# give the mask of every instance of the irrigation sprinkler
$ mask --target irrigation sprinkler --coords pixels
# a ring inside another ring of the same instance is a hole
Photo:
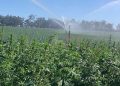
[[[3,35],[4,29],[4,25],[0,23],[1,29],[1,33],[0,31],[1,40],[0,38],[1,42],[3,39]]]
[[[67,29],[65,19],[62,15],[61,19],[62,17],[63,27],[63,28],[65,32],[65,40],[67,44],[67,32],[66,27]]]
[[[67,22],[65,20],[63,16],[62,19],[64,24],[65,36],[66,43],[70,43],[71,35],[71,31],[70,30],[71,26],[65,23]]]
[[[4,25],[2,25],[2,34],[4,30]]]
[[[70,44],[71,34],[70,28],[71,28],[69,24],[69,26],[68,37],[68,44],[69,42]]]
[[[55,13],[50,10],[45,6],[41,3],[39,2],[37,1],[39,0],[32,0],[33,4],[37,6],[37,7],[42,9],[43,10],[47,13],[51,15],[51,16],[58,17]],[[65,33],[65,38],[66,42],[70,42],[70,25],[69,28],[69,32],[67,34],[67,29],[68,27],[64,18],[65,17],[61,17],[63,21],[63,24],[65,25],[63,25],[57,21],[55,19],[54,22],[55,22],[61,26],[63,29],[64,27]],[[67,39],[68,39],[68,40],[67,41]]]

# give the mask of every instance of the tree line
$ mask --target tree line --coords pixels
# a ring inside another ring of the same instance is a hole
[[[17,27],[15,26],[24,27],[29,27],[44,28],[57,28],[55,29],[63,28],[62,25],[63,27],[63,22],[62,22],[59,20],[51,18],[47,19],[46,19],[43,17],[36,17],[33,15],[28,16],[28,18],[26,19],[19,16],[14,16],[8,15],[4,16],[0,15],[0,25],[3,26],[12,26]]]
[[[91,30],[94,31],[92,30],[103,31],[114,31],[115,29],[113,26],[113,24],[107,22],[103,20],[104,21],[82,21],[80,26],[82,27],[80,28],[85,28],[87,30]]]
[[[28,18],[26,19],[19,16],[15,16],[9,15],[4,16],[0,15],[0,25],[8,26],[12,26],[17,27],[15,26],[24,27],[28,27],[26,28],[30,27],[43,28],[48,28],[63,29],[65,27],[65,23],[67,26],[71,26],[71,28],[77,28],[79,29],[93,31],[91,30],[100,31],[120,31],[120,24],[118,24],[115,28],[112,23],[109,23],[103,20],[104,21],[84,21],[86,20],[79,21],[81,22],[74,20],[76,19],[68,20],[67,20],[64,22],[61,20],[56,19],[52,18],[45,19],[47,18],[43,17],[36,17],[33,15],[28,16]]]

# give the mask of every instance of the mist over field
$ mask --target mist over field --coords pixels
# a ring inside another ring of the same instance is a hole
[[[120,86],[120,15],[120,0],[0,0],[0,86]]]

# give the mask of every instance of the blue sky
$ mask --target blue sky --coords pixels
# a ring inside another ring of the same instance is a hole
[[[0,0],[0,14],[3,15],[8,15],[6,14],[12,15],[16,15],[24,17],[26,17],[31,14],[33,14],[37,16],[49,18],[50,17],[54,17],[61,18],[61,16],[63,16],[67,18],[74,18],[78,20],[83,20],[81,19],[90,20],[106,20],[115,24],[118,23],[119,23],[120,19],[119,14],[120,16],[120,0]],[[33,2],[36,1],[37,3],[37,4]],[[39,6],[37,5],[41,5]],[[119,2],[116,2],[117,1]],[[115,2],[117,3],[114,3]],[[42,5],[42,8],[41,6]]]

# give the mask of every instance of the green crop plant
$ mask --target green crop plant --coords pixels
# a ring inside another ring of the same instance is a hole
[[[22,36],[17,39],[14,39],[14,35],[10,35],[6,40],[1,40],[0,45],[0,86],[119,86],[120,84],[120,45],[118,42],[108,41],[98,41],[86,39],[74,42],[75,41],[72,41],[68,43],[66,43],[63,41],[56,39],[56,35],[54,36],[49,37],[46,41],[31,40],[31,42],[29,41],[27,37]]]

